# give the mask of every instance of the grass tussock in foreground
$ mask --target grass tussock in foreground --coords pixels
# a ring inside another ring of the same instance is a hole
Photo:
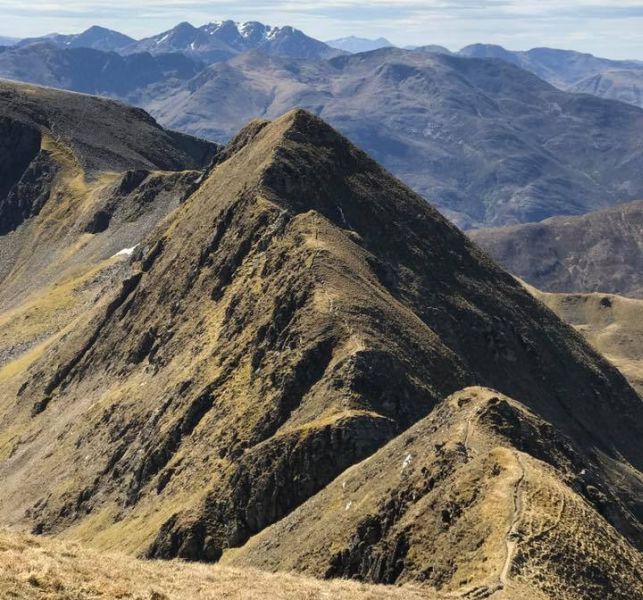
[[[118,554],[103,554],[76,544],[1,531],[0,536],[0,596],[3,600],[16,599],[78,600],[95,599],[175,600],[228,599],[315,600],[319,599],[346,600],[408,600],[427,598],[426,594],[411,588],[376,587],[348,581],[324,581],[284,574],[272,574],[254,570],[228,568],[194,563],[145,561]]]

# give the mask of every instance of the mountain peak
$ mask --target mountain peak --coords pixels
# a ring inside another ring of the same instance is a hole
[[[228,59],[237,54],[256,49],[262,53],[280,55],[295,58],[327,58],[337,55],[337,51],[291,27],[274,27],[254,21],[238,22],[227,20],[213,21],[197,28],[187,23],[183,23],[169,31],[140,41],[127,49],[128,54],[139,52],[149,52],[153,54],[172,52],[181,52],[189,56],[212,63]]]
[[[332,40],[325,42],[330,46],[351,53],[358,53],[370,51],[385,47],[392,47],[393,45],[390,41],[382,37],[375,39],[371,39],[352,36]]]
[[[632,516],[638,508],[633,470],[641,464],[641,400],[613,368],[422,199],[313,113],[298,108],[271,122],[250,122],[204,173],[195,174],[189,193],[165,212],[134,251],[131,243],[119,247],[132,255],[78,321],[0,386],[3,438],[10,441],[0,476],[12,485],[0,487],[1,507],[38,532],[82,531],[97,538],[125,537],[127,545],[152,557],[220,560],[226,549],[245,545],[252,536],[293,514],[350,468],[429,415],[449,394],[475,384],[502,391],[539,417],[536,430],[556,431],[552,447],[565,449],[579,471],[592,461],[588,510],[625,539],[640,539]],[[466,516],[453,531],[466,536],[467,524],[488,512],[471,510],[472,494],[445,505],[445,493],[452,488],[438,464],[448,455],[470,491],[479,487],[468,477],[469,441],[480,455],[491,457],[476,463],[491,486],[505,482],[500,490],[510,517],[521,464],[513,452],[526,452],[533,437],[504,402],[489,417],[506,416],[499,429],[510,433],[499,478],[488,476],[496,437],[484,434],[494,420],[479,422],[476,406],[468,408],[458,398],[443,407],[413,441],[408,436],[379,462],[397,479],[395,498],[422,500],[437,483],[440,499],[420,535],[404,538],[384,533],[391,566],[370,569],[373,560],[361,561],[362,548],[376,548],[366,515],[351,513],[344,504],[332,513],[350,518],[350,530],[332,524],[351,538],[342,542],[326,573],[394,583],[409,555],[432,556],[432,539],[453,540],[447,526]],[[429,585],[455,589],[463,574],[450,569],[409,571],[411,577]],[[505,557],[508,518],[481,522],[494,532],[493,555]],[[403,515],[384,489],[368,497],[385,508],[369,514]],[[132,190],[146,173],[127,173],[116,182],[117,198]],[[459,557],[476,556],[479,538],[465,538]],[[560,484],[583,489],[571,468],[560,476]],[[457,411],[449,431],[440,430],[441,417]],[[92,220],[92,236],[100,238],[103,219]],[[95,208],[93,193],[80,208]],[[31,482],[52,482],[45,492]],[[611,509],[598,515],[604,498]],[[410,489],[404,473],[414,473]]]

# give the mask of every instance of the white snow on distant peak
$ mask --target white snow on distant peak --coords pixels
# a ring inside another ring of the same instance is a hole
[[[237,28],[241,36],[245,38],[249,37],[252,31],[252,27],[250,22],[244,22],[242,23],[236,23]]]
[[[123,256],[131,256],[136,248],[138,247],[138,243],[136,245],[130,248],[125,248],[121,250],[114,255],[114,257]]]
[[[281,30],[279,27],[269,27],[266,36],[267,39],[271,40],[275,39]]]
[[[158,45],[164,42],[170,37],[170,33],[168,33],[165,35],[160,39],[156,41],[156,45]]]

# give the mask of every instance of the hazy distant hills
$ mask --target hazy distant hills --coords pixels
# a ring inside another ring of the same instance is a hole
[[[588,77],[580,81],[571,87],[570,91],[592,94],[601,97],[617,100],[638,106],[643,107],[643,68],[637,68],[633,69],[614,69],[603,71],[599,73]]]
[[[463,226],[538,221],[555,214],[577,214],[636,198],[643,193],[643,151],[638,140],[643,128],[643,110],[587,96],[564,93],[523,70],[508,63],[394,49],[383,49],[370,53],[347,56],[327,61],[296,61],[247,53],[227,62],[214,64],[184,86],[152,93],[146,107],[166,125],[195,134],[221,140],[229,138],[237,124],[257,115],[275,116],[294,106],[303,106],[328,120],[382,163]]]
[[[479,58],[493,58],[505,60],[532,72],[541,78],[562,89],[576,92],[589,93],[600,97],[618,100],[643,107],[643,62],[638,61],[612,60],[596,57],[590,54],[572,51],[547,48],[537,48],[524,52],[509,51],[499,46],[483,44],[475,44],[461,50],[460,55]]]
[[[370,51],[386,47],[391,47],[394,45],[385,38],[370,39],[352,36],[326,41],[326,44],[334,48],[351,53],[358,53]]]
[[[608,70],[633,68],[643,70],[643,64],[635,61],[619,61],[596,57],[590,54],[573,51],[547,48],[535,48],[528,51],[510,51],[500,46],[481,44],[475,44],[461,49],[460,54],[464,56],[479,58],[495,58],[505,60],[532,72],[547,81],[558,87],[564,88],[571,86],[592,75]]]
[[[493,229],[486,229],[470,232],[472,239],[488,251],[493,258],[514,274],[543,291],[558,292],[609,292],[643,299],[643,200],[576,217],[557,217],[537,223]]]
[[[204,65],[179,53],[154,56],[148,53],[122,56],[113,52],[108,53],[86,48],[62,49],[49,41],[25,46],[20,46],[0,52],[0,73],[7,79],[28,82],[81,92],[112,96],[132,101],[136,101],[136,95],[140,90],[157,83],[163,86],[176,85],[177,81],[186,81],[196,76],[202,69]]]
[[[20,40],[17,45],[22,47],[30,45],[35,43],[48,42],[63,48],[91,48],[96,50],[109,51],[115,51],[120,50],[130,45],[136,41],[132,38],[112,30],[97,26],[94,26],[79,34],[64,35],[58,34],[52,34],[47,36],[36,38],[28,38]]]
[[[257,51],[245,52],[206,67],[181,54],[134,54],[125,56],[84,49],[64,50],[47,43],[6,49],[0,54],[0,74],[8,78],[118,97],[148,109],[163,125],[222,142],[228,139],[245,122],[257,116],[275,117],[295,106],[307,108],[330,122],[463,227],[538,221],[559,214],[578,214],[643,197],[643,111],[628,105],[560,91],[525,70],[503,61],[467,58],[419,50],[409,51],[392,48],[322,60],[286,58]]]
[[[0,36],[0,46],[11,46],[20,41],[16,38],[6,37]]]

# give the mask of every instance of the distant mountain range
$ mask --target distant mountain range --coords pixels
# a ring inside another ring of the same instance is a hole
[[[462,49],[459,54],[467,57],[500,59],[514,64],[532,72],[549,83],[565,90],[596,95],[600,97],[618,100],[643,107],[643,62],[631,60],[627,61],[612,60],[596,57],[590,54],[572,51],[547,48],[537,48],[524,52],[513,52],[496,45],[476,44]]]
[[[570,91],[581,93],[589,93],[603,98],[607,98],[616,100],[637,106],[643,107],[643,69],[642,67],[627,69],[619,69],[607,70],[587,77],[570,87]]]
[[[221,21],[198,27],[185,23],[158,35],[138,41],[105,28],[93,27],[78,35],[55,35],[22,40],[13,47],[0,47],[0,77],[117,98],[149,110],[163,125],[223,143],[248,120],[257,116],[275,117],[298,105],[324,117],[465,229],[538,221],[559,214],[580,214],[643,197],[643,152],[639,142],[643,128],[643,113],[620,103],[616,104],[555,89],[563,87],[641,104],[641,89],[631,82],[643,80],[643,65],[634,61],[613,61],[575,52],[543,49],[512,53],[498,46],[472,45],[455,54],[440,46],[426,46],[405,50],[389,47],[352,54],[366,47],[388,44],[386,39],[344,38],[330,43],[343,48],[333,48],[290,27],[273,27],[254,22]]]
[[[539,221],[558,214],[579,214],[643,197],[643,111],[628,105],[560,91],[527,71],[505,61],[470,58],[418,49],[411,51],[390,48],[329,59],[301,59],[267,54],[262,50],[240,52],[227,60],[208,65],[183,53],[161,54],[139,53],[122,55],[87,49],[64,49],[52,43],[39,43],[0,51],[0,74],[8,78],[115,97],[148,109],[164,125],[223,143],[245,122],[257,116],[274,117],[298,105],[321,115],[464,228]]]
[[[351,53],[360,53],[375,50],[386,47],[393,47],[394,45],[385,38],[372,39],[351,36],[328,41],[325,43],[333,48],[334,48]]]
[[[47,36],[34,38],[28,38],[18,41],[16,45],[20,47],[24,47],[37,43],[47,42],[63,48],[88,48],[105,51],[116,51],[121,50],[130,45],[136,42],[134,39],[118,32],[97,26],[94,26],[79,34],[64,35],[58,34],[51,34]]]
[[[478,230],[471,232],[472,239],[491,254],[493,258],[518,277],[544,291],[553,292],[609,292],[631,297],[643,299],[643,200],[576,217],[557,217],[538,223],[499,228]]]
[[[0,36],[0,46],[11,46],[15,44],[20,40],[16,38],[6,37]]]
[[[462,49],[459,55],[477,58],[493,58],[505,60],[532,72],[541,78],[561,88],[566,88],[575,85],[587,77],[603,71],[618,69],[643,69],[643,64],[636,61],[620,61],[601,58],[589,54],[566,50],[546,48],[537,48],[527,51],[510,51],[500,46],[484,44],[475,44]]]
[[[110,96],[135,101],[137,91],[153,84],[172,85],[179,81],[188,81],[202,71],[205,65],[178,53],[155,56],[145,53],[122,56],[113,52],[105,52],[84,48],[63,49],[52,43],[43,42],[35,44],[15,47],[0,53],[0,73],[5,78],[18,81],[23,81],[86,93]]]
[[[250,50],[259,50],[265,53],[300,58],[330,58],[344,53],[308,36],[293,27],[274,27],[256,22],[239,23],[230,20],[226,20],[195,27],[189,23],[184,22],[169,30],[154,36],[137,41],[118,32],[95,26],[80,34],[74,35],[51,34],[47,36],[22,40],[18,44],[19,48],[35,44],[48,43],[61,48],[89,48],[106,51],[113,51],[128,55],[147,52],[154,55],[170,53],[181,53],[191,58],[210,63],[227,59],[237,54]]]
[[[148,52],[154,55],[177,52],[205,63],[222,61],[249,50],[258,50],[265,54],[295,58],[324,59],[347,53],[362,53],[395,46],[385,38],[374,39],[352,36],[321,42],[292,27],[274,27],[253,21],[240,23],[225,19],[198,27],[184,22],[169,30],[139,41],[115,31],[95,26],[79,34],[66,35],[56,34],[20,40],[0,37],[0,46],[18,45],[22,47],[42,43],[49,43],[61,48],[89,48],[105,51],[113,51],[126,55]],[[455,53],[439,45],[407,46],[408,50],[460,55],[467,57],[500,59],[532,72],[542,79],[563,90],[596,95],[604,98],[613,99],[643,107],[643,61],[610,60],[579,52],[548,48],[536,48],[526,51],[511,51],[497,45],[487,44],[472,44]]]

